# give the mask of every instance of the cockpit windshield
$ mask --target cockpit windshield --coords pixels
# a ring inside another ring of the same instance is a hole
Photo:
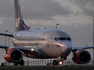
[[[62,40],[66,40],[71,41],[70,37],[58,37],[60,38],[56,37],[55,38],[56,41],[60,40],[64,41]]]

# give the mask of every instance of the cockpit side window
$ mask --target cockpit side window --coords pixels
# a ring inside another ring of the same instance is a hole
[[[60,37],[59,40],[66,40],[66,38],[62,37]]]
[[[70,38],[66,38],[68,40],[72,40]]]

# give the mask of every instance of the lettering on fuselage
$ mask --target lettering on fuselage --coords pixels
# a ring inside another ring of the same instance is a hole
[[[36,38],[36,41],[45,41],[45,38]]]

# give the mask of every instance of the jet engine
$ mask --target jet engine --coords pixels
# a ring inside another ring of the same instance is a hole
[[[91,56],[89,52],[85,50],[78,50],[73,54],[73,58],[72,59],[75,63],[80,64],[85,64],[90,62],[91,58]]]
[[[4,57],[6,61],[11,62],[20,62],[23,58],[22,52],[18,49],[14,48],[10,48],[12,49],[7,49]]]

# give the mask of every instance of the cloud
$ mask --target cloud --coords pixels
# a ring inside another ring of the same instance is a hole
[[[14,16],[14,7],[13,2],[14,4],[13,0],[7,0],[9,1],[5,0],[0,0],[0,17],[4,17],[4,18],[8,17],[9,18]]]
[[[5,18],[1,18],[0,16],[0,24],[2,24],[3,23]]]
[[[58,15],[67,16],[71,14],[72,12],[64,7],[59,3],[55,1],[51,0],[26,0],[28,1],[24,0],[21,5],[22,5],[22,7],[25,18],[30,19],[51,19],[51,17]]]
[[[13,18],[7,18],[4,20],[0,20],[4,22],[1,24],[0,25],[0,33],[5,33],[5,30],[8,30],[8,33],[13,33],[15,30],[15,23]]]
[[[71,14],[72,12],[64,7],[59,3],[55,1],[51,0],[19,0],[21,1],[21,5],[24,15],[25,18],[28,19],[49,19],[47,20],[52,19],[51,17],[58,15],[67,16]],[[5,0],[0,0],[0,16],[3,17],[14,17],[14,4],[13,0],[7,0],[9,1]]]
[[[83,8],[83,10],[84,10],[81,14],[92,17],[94,18],[94,10]]]
[[[77,10],[77,12],[72,15],[74,16],[78,16],[80,14]]]
[[[93,7],[94,5],[94,0],[91,0]]]
[[[73,2],[81,8],[87,4],[88,2],[88,0],[72,0],[72,2]]]
[[[79,10],[82,10],[80,13],[83,15],[91,17],[94,17],[94,8],[93,10],[94,6],[93,3],[94,5],[94,0],[72,0],[72,4],[73,3],[81,9]]]

